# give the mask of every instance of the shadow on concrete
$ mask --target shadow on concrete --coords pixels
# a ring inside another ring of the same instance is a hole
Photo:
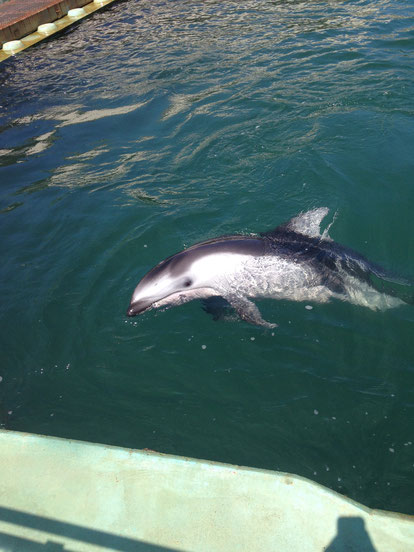
[[[330,544],[326,547],[325,552],[376,552],[368,533],[365,528],[365,524],[363,519],[359,517],[339,517],[337,524],[337,534]]]
[[[175,550],[133,539],[116,535],[112,533],[87,528],[73,524],[22,512],[0,506],[0,521],[15,525],[21,529],[33,529],[46,533],[47,543],[35,541],[22,536],[12,535],[0,532],[0,548],[5,549],[9,552],[56,552],[61,551],[70,552],[70,548],[66,547],[65,539],[73,539],[81,542],[104,547],[118,551],[131,552],[177,552]],[[17,533],[21,532],[18,528]]]

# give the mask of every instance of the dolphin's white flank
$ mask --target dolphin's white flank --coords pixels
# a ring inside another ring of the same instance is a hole
[[[278,325],[265,321],[251,298],[270,298],[323,303],[335,298],[373,309],[387,309],[405,303],[402,299],[378,289],[374,278],[411,286],[410,282],[390,276],[380,267],[371,263],[361,255],[332,241],[327,232],[329,227],[321,235],[320,224],[330,210],[323,207],[300,214],[272,231],[255,236],[235,235],[221,237],[199,243],[164,260],[145,275],[134,290],[127,312],[127,316],[134,316],[152,308],[179,305],[195,299],[206,299],[220,295],[234,308],[242,319],[253,324],[272,328]]]

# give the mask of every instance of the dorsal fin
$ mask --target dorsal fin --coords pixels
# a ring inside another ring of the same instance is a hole
[[[328,213],[329,209],[325,207],[321,207],[300,214],[294,217],[287,222],[279,226],[273,230],[260,235],[271,237],[277,235],[282,230],[286,230],[312,237],[316,237],[326,239],[330,239],[325,231],[322,237],[320,230],[320,225],[322,221]]]

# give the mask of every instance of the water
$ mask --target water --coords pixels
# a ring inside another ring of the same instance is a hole
[[[338,214],[330,233],[333,238],[403,276],[413,277],[414,61],[413,5],[408,1],[306,2],[178,2],[120,2],[55,38],[44,42],[0,65],[1,132],[0,136],[1,314],[1,424],[7,428],[286,471],[306,476],[370,506],[414,514],[414,383],[413,306],[408,306],[382,313],[338,302],[326,305],[265,301],[258,302],[264,317],[281,325],[273,333],[237,320],[215,323],[195,302],[164,312],[150,312],[131,320],[124,316],[133,289],[143,274],[161,259],[197,241],[227,233],[265,231],[308,208],[327,206]]]

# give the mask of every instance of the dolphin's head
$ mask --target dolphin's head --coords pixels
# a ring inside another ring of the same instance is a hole
[[[227,286],[232,273],[236,272],[246,256],[263,254],[263,241],[259,238],[253,238],[249,236],[224,236],[197,244],[162,261],[145,275],[134,290],[127,312],[127,316],[134,316],[152,308],[156,308],[164,306],[175,306],[196,299],[202,299],[223,294],[223,285]]]
[[[128,317],[140,314],[149,309],[165,306],[175,306],[192,300],[205,298],[218,294],[208,284],[208,278],[203,270],[199,270],[196,260],[199,256],[195,249],[183,251],[164,260],[147,273],[137,285],[133,293],[127,312]]]

